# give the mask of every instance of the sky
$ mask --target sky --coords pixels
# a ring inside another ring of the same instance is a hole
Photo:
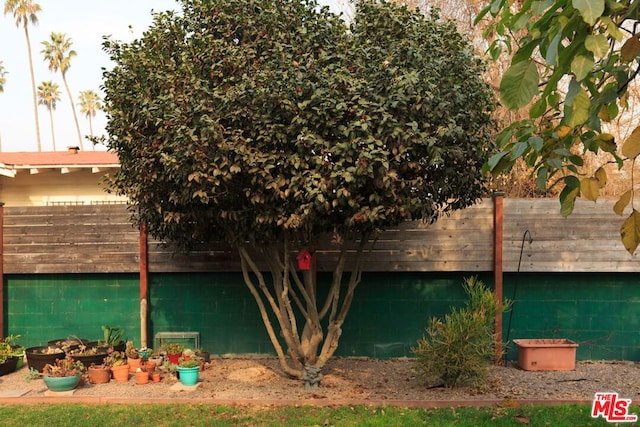
[[[31,45],[36,87],[45,81],[51,80],[59,85],[60,98],[53,113],[56,147],[58,151],[79,145],[70,102],[65,90],[60,73],[51,73],[41,51],[43,47],[42,42],[49,39],[51,32],[63,32],[73,43],[71,48],[76,51],[66,76],[74,101],[82,135],[89,135],[89,122],[78,106],[78,92],[91,89],[103,97],[101,90],[103,68],[111,69],[113,65],[102,48],[103,36],[127,42],[139,38],[152,22],[152,11],[179,10],[179,4],[174,0],[110,0],[106,2],[94,0],[35,0],[41,7],[37,24],[28,26]],[[4,92],[0,93],[0,150],[4,152],[27,151],[37,151],[37,144],[26,40],[23,27],[16,27],[13,15],[0,15],[0,58],[7,73],[5,77]],[[41,105],[38,109],[42,151],[53,151],[53,146],[48,108]],[[94,135],[103,135],[106,118],[100,110],[92,120]],[[82,144],[85,150],[106,150],[103,146],[94,147],[85,137]],[[322,0],[321,4],[337,4],[342,0]]]

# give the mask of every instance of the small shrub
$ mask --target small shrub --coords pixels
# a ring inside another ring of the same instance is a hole
[[[165,345],[164,344],[163,348],[167,355],[168,354],[182,354],[185,348],[182,344],[176,343],[170,343]]]
[[[29,368],[28,372],[25,375],[25,380],[28,382],[32,381],[32,380],[41,378],[41,373],[35,369],[33,368]]]
[[[43,369],[43,375],[50,377],[62,377],[75,376],[80,374],[85,371],[85,367],[83,363],[75,360],[69,356],[64,359],[60,359],[56,360],[54,364],[46,364]]]
[[[198,360],[194,359],[190,359],[184,360],[181,358],[179,363],[179,367],[186,368],[193,368],[198,367],[200,366],[200,362]]]
[[[442,319],[432,317],[426,329],[426,333],[410,351],[418,358],[416,363],[420,379],[425,382],[429,379],[438,378],[448,387],[463,385],[479,385],[486,378],[488,367],[495,355],[494,336],[494,319],[499,310],[507,310],[509,303],[504,303],[501,308],[495,298],[495,294],[476,278],[465,279],[464,286],[468,299],[462,308],[451,308],[451,312]]]

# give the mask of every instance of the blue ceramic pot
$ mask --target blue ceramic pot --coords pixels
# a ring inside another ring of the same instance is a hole
[[[79,374],[75,376],[63,377],[55,377],[43,376],[44,381],[47,386],[49,390],[58,392],[72,390],[76,388],[80,380],[81,375]]]
[[[199,371],[199,367],[188,368],[182,367],[178,367],[179,377],[182,384],[186,386],[191,386],[196,384],[198,380]]]

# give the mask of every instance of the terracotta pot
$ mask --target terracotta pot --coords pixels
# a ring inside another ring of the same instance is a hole
[[[147,372],[152,373],[155,371],[156,367],[156,363],[153,361],[151,361],[149,360],[141,366],[143,370]]]
[[[152,381],[156,383],[159,382],[160,382],[160,373],[158,372],[154,372],[152,375]]]
[[[554,371],[575,370],[576,352],[578,344],[568,339],[514,339],[513,342],[517,345],[518,361],[518,365],[522,370],[539,371]]]
[[[156,367],[161,366],[163,362],[163,357],[161,356],[157,356],[159,357],[153,357],[148,359],[150,363],[151,362],[154,362],[156,365]]]
[[[95,384],[99,384],[108,383],[110,380],[111,373],[110,369],[105,369],[101,367],[91,367],[91,365],[88,369],[88,379],[90,383]]]
[[[143,371],[138,371],[135,373],[136,379],[136,384],[140,384],[140,385],[144,384],[148,384],[149,380],[149,372]]]
[[[136,372],[138,368],[141,368],[141,365],[142,359],[140,358],[135,359],[129,358],[127,360],[129,367],[129,371],[132,373]]]
[[[129,378],[129,366],[125,364],[126,365],[112,366],[111,369],[112,374],[115,382],[123,383],[128,382]]]

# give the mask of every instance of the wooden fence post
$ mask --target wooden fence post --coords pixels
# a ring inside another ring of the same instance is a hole
[[[4,273],[4,233],[3,235],[4,227],[4,202],[0,202],[0,338],[3,339],[5,338],[4,332],[5,328],[4,322],[5,316],[4,309],[5,305],[4,286],[5,288]]]
[[[499,308],[495,318],[495,364],[500,364],[503,357],[502,334],[502,322],[503,318],[502,314],[503,288],[503,208],[504,192],[496,192],[493,194],[494,208],[494,271],[495,297]]]
[[[148,347],[148,239],[145,225],[143,223],[140,228],[139,246],[139,264],[140,286],[140,333],[141,343],[140,347]]]

